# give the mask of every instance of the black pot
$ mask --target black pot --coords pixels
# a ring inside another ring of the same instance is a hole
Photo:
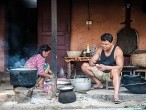
[[[125,88],[129,90],[131,93],[140,94],[146,94],[146,82],[142,83],[138,83],[134,84],[125,85]]]
[[[74,91],[73,92],[74,87],[72,86],[61,86],[59,89],[58,101],[61,103],[65,104],[66,103],[71,103],[75,101],[76,101],[76,95]]]
[[[141,75],[123,75],[122,79],[121,83],[122,81],[122,84],[126,85],[133,84],[146,82],[142,77],[141,79]]]
[[[36,84],[37,74],[37,70],[35,69],[21,68],[17,68],[15,69],[10,69],[10,84],[14,86],[15,87],[20,87],[18,86],[23,87],[31,87],[35,85]]]

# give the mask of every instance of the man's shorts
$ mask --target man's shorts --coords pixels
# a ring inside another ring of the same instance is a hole
[[[104,81],[110,81],[111,83],[112,79],[110,77],[110,72],[106,73],[101,71],[95,66],[94,67],[93,66],[91,70],[92,72],[99,80]]]

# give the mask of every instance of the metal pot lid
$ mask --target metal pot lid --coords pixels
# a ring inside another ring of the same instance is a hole
[[[70,84],[70,81],[62,81],[58,80],[57,83],[58,84],[63,85]]]
[[[16,68],[14,69],[9,69],[13,71],[15,70],[18,71],[28,71],[33,70],[37,70],[37,69],[25,68]]]
[[[70,90],[74,89],[74,86],[69,85],[65,85],[58,88],[60,90]]]
[[[137,83],[124,85],[125,87],[128,86],[135,86],[140,85],[138,86],[142,85],[146,85],[146,82],[141,82],[143,83]]]

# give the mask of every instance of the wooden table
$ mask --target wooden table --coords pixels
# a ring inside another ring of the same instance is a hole
[[[75,64],[78,62],[87,62],[92,58],[90,57],[66,57],[64,58],[67,64],[67,78],[70,78],[72,70],[71,63],[74,62],[73,64]],[[74,65],[74,70],[76,75],[76,66]]]

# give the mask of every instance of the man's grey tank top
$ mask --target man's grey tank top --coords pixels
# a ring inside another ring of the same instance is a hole
[[[116,46],[115,45],[111,53],[108,57],[106,56],[104,50],[102,50],[100,58],[100,61],[95,62],[98,64],[102,64],[110,66],[115,66],[116,64],[116,62],[114,58],[114,54]]]

